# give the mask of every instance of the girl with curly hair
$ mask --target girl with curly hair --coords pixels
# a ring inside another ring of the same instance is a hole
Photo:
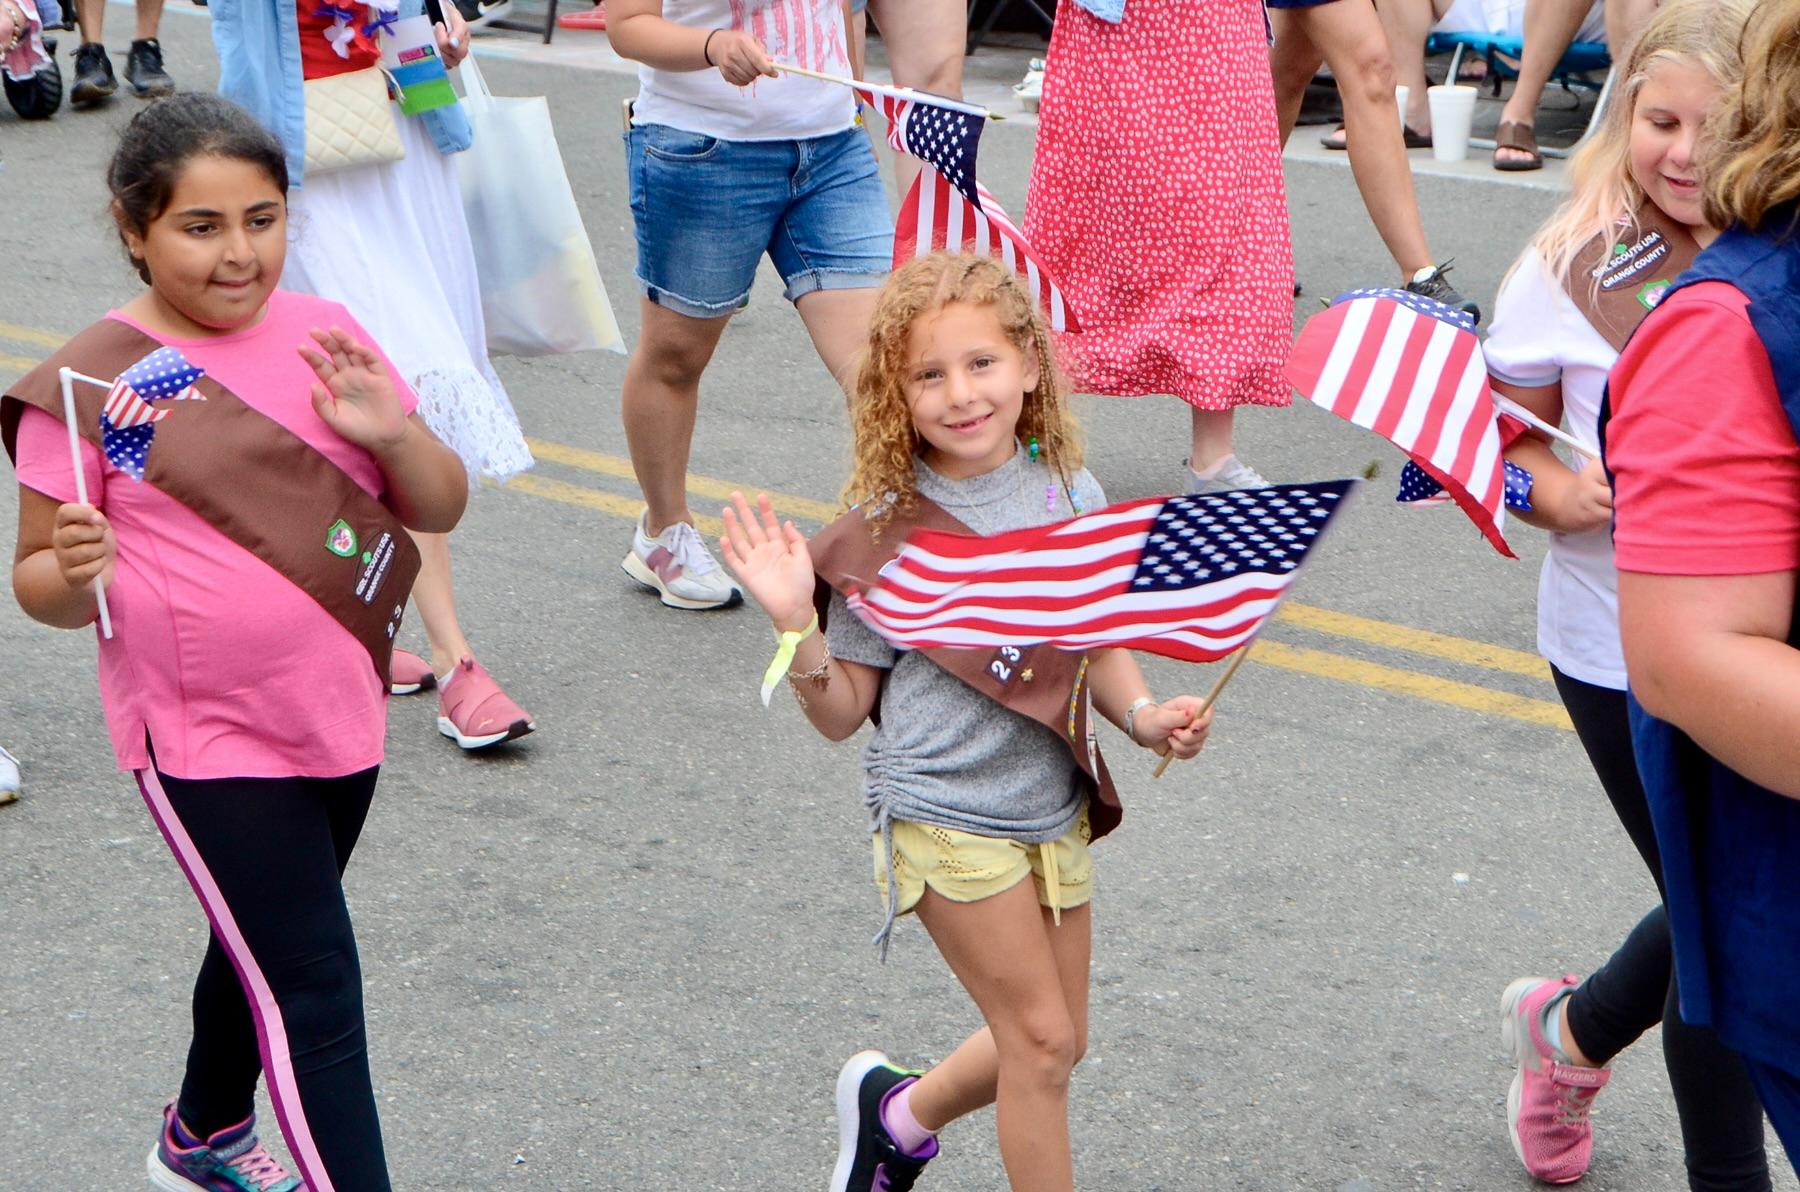
[[[996,1103],[1000,1152],[1013,1188],[1049,1192],[1074,1188],[1067,1105],[1069,1075],[1085,1049],[1090,942],[1091,840],[1119,823],[1119,806],[1088,726],[1093,706],[1142,747],[1187,758],[1200,752],[1211,722],[1194,695],[1156,703],[1131,653],[1110,648],[1079,656],[1051,648],[897,651],[850,614],[844,595],[890,560],[910,529],[921,526],[989,535],[1062,520],[1105,503],[1099,485],[1081,465],[1081,445],[1051,358],[1045,321],[1013,273],[993,260],[938,255],[910,263],[893,275],[879,297],[853,403],[854,461],[845,514],[808,543],[792,524],[779,524],[765,495],[754,513],[740,493],[725,512],[724,559],[795,651],[785,673],[807,718],[824,736],[839,741],[876,722],[863,759],[877,883],[886,900],[886,920],[876,939],[883,951],[897,915],[915,911],[987,1023],[930,1072],[904,1070],[874,1050],[850,1058],[837,1081],[840,1150],[832,1190],[910,1189],[948,1122]]]

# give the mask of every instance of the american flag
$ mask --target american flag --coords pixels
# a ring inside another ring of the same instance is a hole
[[[1411,460],[1403,466],[1396,502],[1420,505],[1440,504],[1451,499],[1445,488]],[[1506,507],[1516,510],[1529,512],[1533,509],[1528,497],[1535,478],[1529,470],[1509,460],[1504,460],[1503,465]]]
[[[1504,485],[1501,437],[1484,360],[1470,315],[1407,290],[1352,290],[1306,322],[1283,373],[1294,388],[1325,409],[1393,441],[1429,477],[1444,487],[1500,553],[1515,557],[1504,537]]]
[[[880,111],[888,126],[887,141],[894,150],[912,155],[936,170],[971,203],[980,204],[975,168],[980,137],[986,123],[983,116],[934,103],[932,95],[898,88],[898,92],[858,87],[855,92],[864,102]]]
[[[874,630],[896,646],[973,648],[1046,644],[1073,651],[1122,646],[1200,663],[1224,657],[1256,634],[1299,573],[1303,560],[1359,482],[1344,480],[1211,494],[1146,499],[1115,505],[1065,522],[982,538],[936,531],[914,531],[870,592],[848,596],[849,606]]]
[[[146,456],[154,436],[154,424],[167,416],[170,410],[149,404],[160,400],[204,400],[192,386],[204,375],[204,370],[193,365],[175,348],[161,347],[145,356],[114,379],[101,413],[102,448],[108,460],[135,480],[142,481]]]
[[[894,265],[896,269],[908,260],[938,251],[957,251],[1000,259],[1022,277],[1045,314],[1054,332],[1079,331],[1079,323],[1051,274],[993,195],[976,181],[976,202],[972,203],[934,170],[922,169],[903,203],[895,230]]]

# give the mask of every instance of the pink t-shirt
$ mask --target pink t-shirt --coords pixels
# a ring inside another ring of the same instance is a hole
[[[100,642],[99,677],[107,725],[120,768],[147,767],[146,732],[154,745],[157,769],[178,778],[341,776],[379,764],[383,757],[386,694],[362,645],[300,588],[170,496],[115,469],[95,445],[81,440],[89,496],[114,526],[117,544],[115,579],[107,593],[114,637]],[[239,333],[207,339],[156,339],[177,348],[209,377],[322,453],[374,496],[383,494],[384,479],[372,456],[330,431],[310,406],[314,373],[295,351],[311,327],[341,326],[367,345],[374,342],[339,303],[276,290],[260,323]],[[17,429],[17,469],[20,483],[61,503],[77,500],[67,435],[61,420],[27,406]],[[387,369],[408,412],[417,401],[391,362]],[[255,475],[220,474],[219,484],[253,490]],[[145,330],[115,310],[107,317]]]
[[[1746,295],[1726,282],[1703,282],[1685,288],[1658,308],[1627,346],[1610,375],[1612,418],[1607,430],[1607,460],[1614,475],[1616,502],[1614,541],[1619,570],[1664,575],[1746,575],[1800,569],[1800,447],[1783,408],[1767,351],[1748,319]]]

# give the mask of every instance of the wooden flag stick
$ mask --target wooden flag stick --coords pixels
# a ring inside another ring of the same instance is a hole
[[[78,379],[106,388],[106,383],[78,373],[67,367],[63,367],[58,370],[78,501],[82,504],[88,504],[88,496],[81,456],[81,446],[72,384]],[[94,584],[99,622],[103,637],[110,640],[113,636],[103,574],[95,577]]]
[[[821,72],[776,61],[775,66],[780,71],[854,88],[859,88],[903,100],[920,100],[959,112],[992,120],[1004,120],[1003,114],[955,99],[909,88],[884,85]]]
[[[1201,719],[1212,706],[1248,655],[1254,642],[1254,638],[1251,643],[1247,643],[1237,651],[1231,663],[1215,683],[1206,696],[1195,720]],[[1172,750],[1165,754],[1153,773],[1153,778],[1161,778],[1175,757]]]

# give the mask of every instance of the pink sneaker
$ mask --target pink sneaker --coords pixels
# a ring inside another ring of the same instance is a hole
[[[454,740],[463,750],[476,750],[515,739],[535,730],[535,723],[527,712],[511,700],[480,664],[471,657],[464,657],[439,687],[440,711],[438,726],[440,733]]]
[[[1560,1061],[1544,1037],[1542,1028],[1543,1008],[1553,997],[1580,984],[1573,974],[1559,980],[1526,976],[1510,983],[1501,1000],[1501,1041],[1515,1058],[1518,1067],[1508,1093],[1508,1128],[1515,1151],[1530,1175],[1549,1184],[1567,1184],[1581,1179],[1589,1166],[1592,1150],[1592,1128],[1589,1116],[1594,1096],[1610,1080],[1610,1068],[1584,1068]]]
[[[424,659],[413,653],[396,647],[391,654],[389,692],[394,695],[410,695],[436,686],[436,678],[429,664]]]

